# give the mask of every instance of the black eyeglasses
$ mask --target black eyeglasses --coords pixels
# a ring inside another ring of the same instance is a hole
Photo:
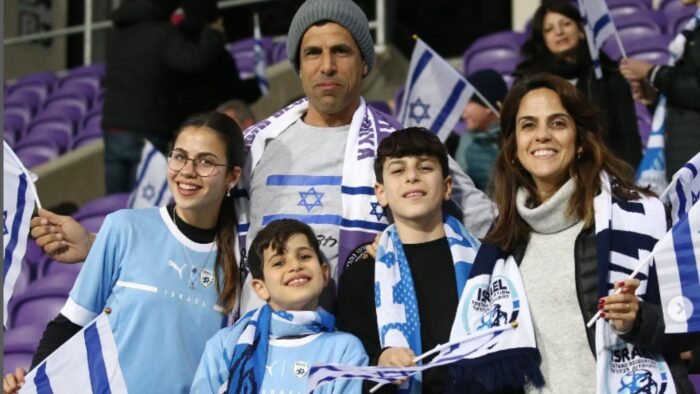
[[[202,177],[212,176],[216,167],[230,167],[226,164],[218,164],[206,158],[201,158],[193,159],[188,157],[182,153],[178,152],[170,152],[167,159],[168,167],[172,170],[177,172],[182,170],[187,165],[188,161],[192,161],[195,173]]]

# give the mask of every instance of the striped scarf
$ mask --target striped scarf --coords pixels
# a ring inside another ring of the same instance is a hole
[[[401,347],[410,348],[417,356],[423,352],[421,345],[421,334],[418,307],[412,274],[395,225],[391,225],[381,234],[375,264],[375,298],[379,336],[381,347]],[[444,219],[444,228],[452,256],[455,272],[458,296],[460,298],[474,261],[480,242],[466,230],[458,220],[447,215]],[[420,393],[420,373],[400,386],[399,393]]]
[[[266,304],[261,308],[251,311],[241,318],[236,324],[244,326],[237,341],[229,367],[228,393],[245,394],[257,394],[262,384],[267,363],[269,337],[280,338],[293,336],[308,335],[323,332],[329,332],[334,330],[335,322],[334,316],[320,308],[315,311],[273,311],[271,307]]]

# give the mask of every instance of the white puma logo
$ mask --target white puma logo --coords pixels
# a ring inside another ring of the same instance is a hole
[[[186,267],[187,264],[183,264],[182,267],[178,267],[176,263],[174,261],[170,260],[169,259],[168,266],[171,267],[177,271],[180,278],[180,279],[184,279],[183,278],[182,270]]]

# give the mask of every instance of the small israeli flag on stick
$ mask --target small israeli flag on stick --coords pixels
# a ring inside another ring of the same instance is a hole
[[[3,219],[4,263],[3,276],[3,324],[6,325],[8,313],[7,306],[9,301],[12,296],[15,284],[20,274],[22,261],[24,257],[29,233],[29,225],[35,202],[40,209],[41,205],[34,184],[37,176],[28,171],[6,142],[4,142],[4,163],[3,194],[4,200]]]
[[[611,36],[615,36],[620,52],[625,59],[627,57],[626,52],[622,44],[607,6],[603,0],[578,0],[580,12],[582,17],[588,45],[596,76],[598,79],[602,78],[602,71],[599,52],[606,40]]]
[[[266,69],[267,65],[266,62],[265,51],[263,47],[263,40],[261,32],[258,13],[254,13],[253,17],[254,19],[254,45],[255,67],[254,72],[258,82],[262,95],[267,95],[269,88]]]
[[[167,158],[153,145],[149,141],[145,141],[141,156],[141,160],[137,169],[137,175],[136,184],[130,196],[128,203],[128,207],[132,209],[159,206],[167,205],[173,197],[168,187],[167,176]]]
[[[398,120],[406,127],[417,126],[427,128],[436,134],[444,142],[457,123],[465,106],[476,90],[450,65],[421,39],[415,38],[416,42],[411,59],[409,72],[405,86],[405,91],[398,116]],[[497,113],[495,109],[491,109]]]

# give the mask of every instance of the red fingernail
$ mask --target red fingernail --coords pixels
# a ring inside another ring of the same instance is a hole
[[[599,304],[598,307],[599,310],[603,310],[605,308],[604,304]]]
[[[622,281],[617,283],[618,287],[624,287],[625,283]]]
[[[602,305],[605,304],[605,299],[600,299],[598,303],[598,305]]]
[[[601,313],[600,316],[601,318],[605,318],[606,316],[606,314],[605,313]]]

